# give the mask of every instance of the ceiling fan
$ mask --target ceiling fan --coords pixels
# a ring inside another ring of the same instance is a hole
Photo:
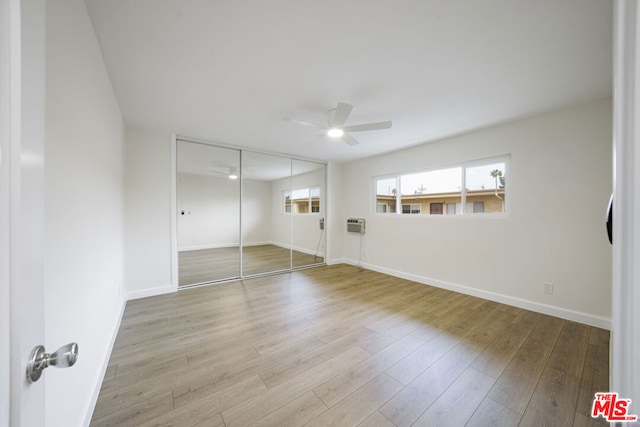
[[[345,124],[353,108],[350,104],[339,102],[336,107],[328,110],[328,116],[327,127],[311,122],[293,119],[286,119],[304,125],[319,128],[324,130],[323,134],[333,139],[340,139],[344,142],[350,145],[355,145],[360,142],[348,133],[355,132],[377,130],[390,128],[392,125],[392,121],[387,121],[345,126]]]

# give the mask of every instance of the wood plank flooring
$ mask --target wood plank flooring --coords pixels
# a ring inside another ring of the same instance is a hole
[[[91,424],[95,426],[459,426],[508,426],[523,425],[575,426],[606,424],[589,416],[595,391],[608,391],[609,339],[608,331],[344,265],[339,264],[199,288],[128,302]]]
[[[240,254],[239,247],[203,249],[188,251],[182,251],[178,253],[179,286],[183,286],[227,279],[236,278],[240,276]],[[293,250],[286,249],[275,245],[257,245],[243,247],[243,272],[244,276],[289,269],[292,264],[293,268],[324,263],[324,257],[316,256]]]

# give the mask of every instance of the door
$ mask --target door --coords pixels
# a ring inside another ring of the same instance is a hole
[[[640,108],[640,79],[638,75],[640,63],[640,7],[637,1],[620,0],[615,3],[614,66],[614,121],[613,125],[614,145],[614,184],[612,214],[613,264],[611,351],[610,376],[611,390],[632,401],[631,414],[640,415],[640,371],[636,362],[640,359],[640,317],[638,309],[640,302],[640,266],[637,261],[640,256],[640,176],[638,172],[640,165],[640,120],[637,115]]]
[[[242,155],[242,269],[243,277],[254,275],[291,270],[291,207],[289,203],[291,184],[291,160],[287,157],[244,151]]]
[[[43,182],[45,79],[45,0],[0,0],[0,71],[0,236],[0,314],[0,377],[2,381],[0,393],[0,424],[27,427],[45,425],[45,379],[30,385],[26,380],[25,370],[26,362],[33,347],[44,343],[43,240]]]
[[[325,207],[325,164],[294,159],[292,163],[291,191],[293,208],[291,217],[292,225],[292,267],[297,268],[324,263],[325,234],[324,229]]]
[[[179,287],[236,278],[240,276],[240,150],[225,148],[200,143],[177,140],[177,169],[176,196],[177,200],[178,276]]]

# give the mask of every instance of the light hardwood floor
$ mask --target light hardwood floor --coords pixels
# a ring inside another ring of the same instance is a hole
[[[604,423],[589,416],[595,391],[608,391],[608,331],[344,265],[336,265],[199,288],[128,302],[94,414],[91,426],[353,426],[454,426],[523,425],[589,426]]]
[[[227,247],[223,248],[204,249],[188,251],[182,251],[178,253],[179,286],[184,286],[239,277],[240,271],[240,256],[239,247]],[[244,276],[289,269],[292,264],[293,268],[324,263],[324,258],[272,245],[257,245],[243,247],[243,272]]]

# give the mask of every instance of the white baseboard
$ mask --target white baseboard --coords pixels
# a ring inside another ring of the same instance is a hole
[[[527,300],[502,294],[492,292],[466,286],[399,271],[388,268],[366,263],[361,263],[361,267],[374,271],[427,285],[449,290],[528,310],[604,329],[611,330],[611,319],[586,313]],[[345,259],[344,262],[351,265],[358,266],[357,261]],[[331,264],[335,264],[337,260],[332,260]]]
[[[243,246],[255,246],[270,245],[275,244],[271,241],[264,241],[262,242],[248,242],[250,243],[243,242]]]
[[[126,304],[126,300],[122,300],[120,309],[116,323],[113,329],[106,354],[105,354],[101,370],[93,392],[91,398],[87,412],[85,416],[83,426],[89,427],[102,385],[113,349],[119,330],[124,313]]]
[[[295,251],[310,255],[314,255],[319,257],[323,257],[324,259],[324,252],[319,251],[317,252],[313,251],[315,250],[311,250],[299,247],[294,246],[293,249]]]
[[[168,285],[159,287],[146,289],[127,292],[125,296],[127,301],[132,300],[153,296],[175,292],[178,290],[174,286]]]
[[[229,248],[235,248],[239,247],[239,243],[226,243],[224,244],[216,244],[200,245],[184,247],[179,247],[177,252],[184,252],[189,251],[210,249]],[[247,247],[252,246],[272,245],[281,246],[281,245],[271,241],[260,241],[258,242],[243,242],[243,246]]]
[[[290,249],[291,247],[290,245],[285,243],[274,241],[269,241],[267,244],[279,247],[285,249]]]

